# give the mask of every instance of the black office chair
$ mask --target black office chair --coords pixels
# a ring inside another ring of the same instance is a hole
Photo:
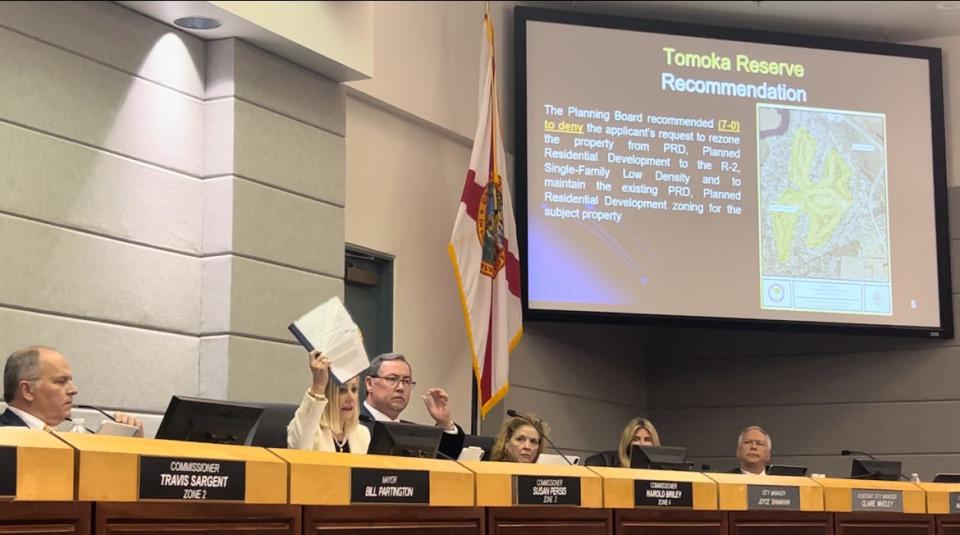
[[[251,446],[278,448],[287,448],[287,426],[292,420],[298,407],[296,404],[263,402],[254,402],[250,405],[264,407],[260,422],[255,431]]]
[[[620,467],[619,456],[619,452],[615,450],[607,450],[605,451],[601,451],[586,458],[583,463],[584,466],[613,467]]]

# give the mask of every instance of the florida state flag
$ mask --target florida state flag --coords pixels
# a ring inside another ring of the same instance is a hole
[[[478,388],[482,417],[508,392],[508,355],[519,342],[522,334],[519,258],[510,191],[507,180],[500,119],[494,55],[494,32],[488,17],[484,15],[484,39],[481,65],[487,65],[481,80],[479,99],[479,114],[470,163],[448,251],[457,279]]]

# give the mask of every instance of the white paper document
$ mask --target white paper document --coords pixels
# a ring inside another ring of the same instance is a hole
[[[332,375],[342,384],[369,368],[369,359],[363,344],[362,334],[339,299],[335,296],[309,312],[289,326],[290,332],[310,351],[319,350],[329,359]]]

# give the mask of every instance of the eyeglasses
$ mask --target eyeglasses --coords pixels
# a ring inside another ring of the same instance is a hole
[[[395,388],[398,384],[402,384],[405,387],[411,387],[416,385],[416,381],[412,380],[412,378],[407,376],[403,377],[398,376],[394,375],[384,376],[375,375],[371,375],[368,377],[378,378],[384,380],[390,388]]]

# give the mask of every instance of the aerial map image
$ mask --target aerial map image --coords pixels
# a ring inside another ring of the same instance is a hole
[[[758,146],[759,229],[762,308],[841,313],[891,314],[891,293],[885,117],[880,114],[757,104]]]

